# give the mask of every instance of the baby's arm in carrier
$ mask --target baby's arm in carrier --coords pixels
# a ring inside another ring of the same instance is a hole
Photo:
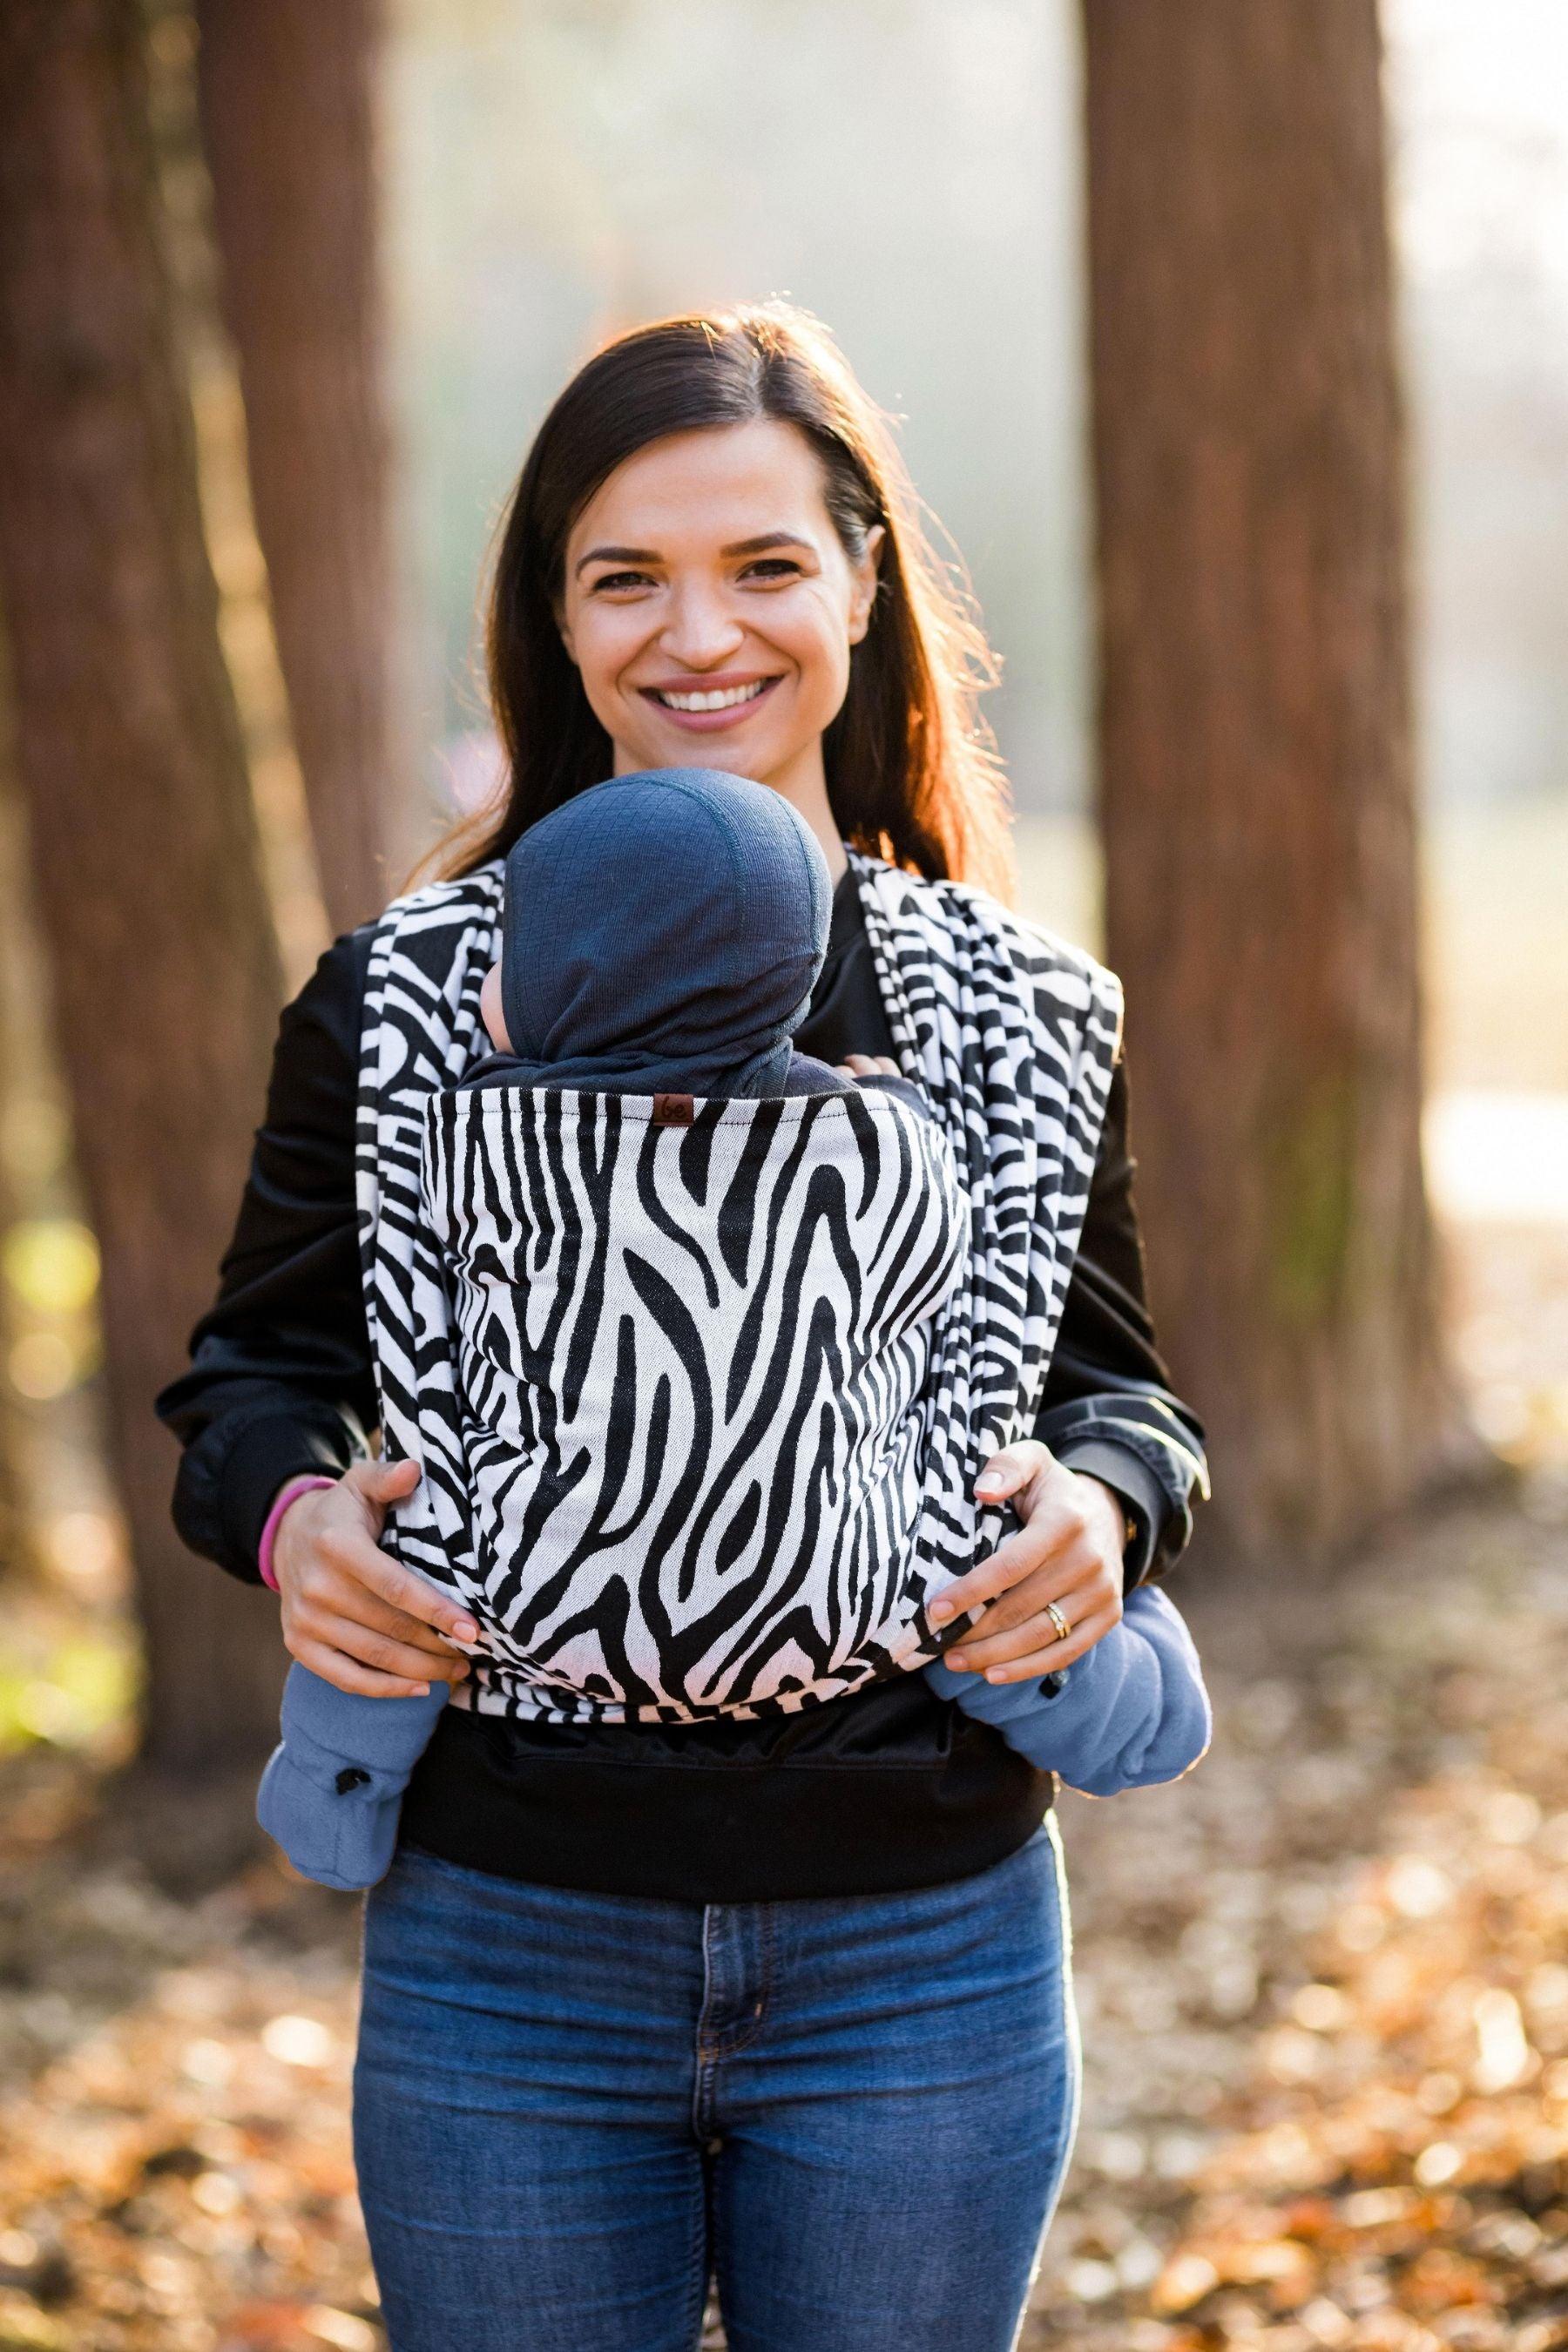
[[[1070,1787],[1098,1797],[1177,1780],[1203,1757],[1212,1736],[1212,1712],[1195,1646],[1183,1618],[1160,1588],[1144,1584],[1126,1595],[1121,1621],[1060,1674],[1011,1684],[991,1684],[977,1673],[958,1673],[939,1661],[923,1670],[933,1689],[1001,1731],[1007,1743],[1038,1768],[1056,1771]]]
[[[833,1066],[838,1074],[854,1079],[865,1089],[891,1096],[928,1119],[935,1118],[931,1104],[919,1087],[900,1074],[895,1062],[890,1056],[854,1054],[845,1062]]]

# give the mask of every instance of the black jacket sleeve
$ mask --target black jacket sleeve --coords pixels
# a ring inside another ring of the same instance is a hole
[[[184,1446],[173,1498],[174,1523],[186,1545],[244,1580],[258,1581],[258,1540],[272,1499],[284,1479],[304,1469],[341,1473],[365,1452],[378,1405],[361,1286],[354,1189],[354,1129],[361,1011],[373,924],[338,938],[280,1019],[266,1105],[231,1244],[221,1264],[216,1301],[191,1335],[189,1368],[159,1392],[154,1410]]]
[[[1136,1164],[1128,1145],[1128,1087],[1124,1056],[1116,1064],[1088,1210],[1034,1434],[1077,1471],[1097,1475],[1121,1496],[1134,1529],[1124,1556],[1125,1589],[1163,1577],[1186,1546],[1192,1532],[1192,1497],[1210,1493],[1203,1423],[1175,1394],[1157,1344],[1147,1301],[1144,1255],[1133,1194]]]

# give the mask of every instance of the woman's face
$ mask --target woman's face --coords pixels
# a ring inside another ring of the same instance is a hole
[[[825,505],[820,460],[794,425],[766,419],[675,434],[641,449],[605,479],[569,534],[558,624],[594,712],[614,741],[616,774],[681,765],[710,766],[774,786],[801,806],[826,792],[820,739],[846,698],[851,647],[867,633],[884,528],[873,527],[863,563],[852,566]]]

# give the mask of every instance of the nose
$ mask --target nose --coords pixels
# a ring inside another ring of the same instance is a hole
[[[746,635],[742,623],[731,611],[721,590],[705,582],[687,582],[678,585],[661,636],[661,647],[673,660],[692,670],[709,669],[732,657]]]

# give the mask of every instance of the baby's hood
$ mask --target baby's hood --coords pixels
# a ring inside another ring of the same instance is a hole
[[[826,950],[832,894],[826,861],[810,828],[777,791],[723,772],[669,768],[612,778],[584,792],[528,829],[506,860],[500,995],[519,1080],[524,1083],[737,1095],[776,1090],[789,1067],[791,1035],[805,1011]]]

